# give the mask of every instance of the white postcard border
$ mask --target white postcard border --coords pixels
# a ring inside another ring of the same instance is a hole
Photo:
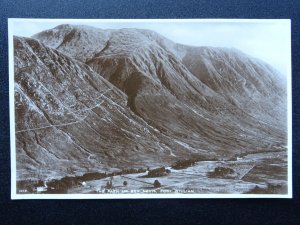
[[[231,198],[292,198],[292,128],[292,89],[291,46],[291,19],[48,19],[26,18],[8,18],[8,38],[9,44],[8,48],[9,62],[9,97],[10,119],[10,133],[11,155],[11,199],[17,199],[21,200],[30,199],[164,199],[182,199],[189,198],[193,199],[198,198],[204,199],[217,198],[222,198],[226,199]],[[263,23],[284,22],[289,28],[289,47],[290,55],[289,60],[290,64],[286,67],[287,75],[287,112],[288,142],[287,148],[288,150],[288,175],[287,179],[288,187],[288,194],[181,194],[177,193],[167,194],[144,194],[140,193],[132,194],[16,194],[16,149],[15,126],[15,117],[14,86],[14,66],[13,45],[14,23],[23,21],[41,23],[51,22],[74,23],[87,22],[93,24],[93,23],[108,22],[112,23],[129,22],[139,23],[150,22],[158,23],[163,22],[204,23],[214,22],[217,23],[251,23],[256,22]]]

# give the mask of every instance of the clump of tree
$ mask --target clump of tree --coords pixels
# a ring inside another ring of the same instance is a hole
[[[87,173],[83,175],[80,177],[78,177],[79,180],[84,181],[96,180],[101,179],[106,177],[108,175],[105,173],[94,172],[92,173]]]
[[[108,180],[110,181],[107,181],[105,188],[108,189],[112,189],[113,187],[112,180]]]
[[[194,159],[189,159],[187,160],[182,160],[178,161],[171,165],[172,170],[173,169],[178,169],[176,170],[183,169],[184,169],[195,165],[197,161]]]
[[[153,186],[154,184],[154,188],[158,188],[161,187],[161,183],[157,180],[155,180]]]
[[[47,185],[48,186],[47,193],[67,193],[68,189],[69,189],[76,185],[79,185],[81,181],[78,177],[67,177],[69,176],[59,179],[55,179],[48,182]]]
[[[215,168],[214,171],[208,172],[208,177],[211,178],[225,178],[230,177],[234,175],[235,175],[235,171],[231,168],[227,167],[223,167],[219,166]]]
[[[128,169],[122,169],[122,170],[117,172],[113,172],[112,174],[117,175],[132,174],[138,173],[142,173],[146,172],[146,169],[145,168],[133,169],[135,168],[130,168]]]
[[[193,166],[198,162],[203,161],[214,161],[218,160],[212,157],[205,156],[201,156],[197,155],[192,158],[188,159],[180,160],[172,164],[171,167],[173,169],[179,170],[180,169],[184,169]]]
[[[88,173],[84,174],[81,176],[77,176],[71,177],[67,176],[60,179],[56,179],[52,180],[47,183],[48,188],[47,193],[66,193],[68,189],[72,188],[72,187],[80,185],[84,182],[88,181],[101,179],[107,177],[107,174],[105,173],[94,172],[92,173]]]
[[[165,168],[166,167],[161,167],[159,168],[154,169],[150,170],[149,168],[147,175],[141,176],[145,178],[158,177],[165,176],[169,174],[170,173],[172,172],[170,170]]]
[[[147,171],[146,168],[139,168],[137,169],[131,168],[127,169],[125,169],[118,171],[109,173],[93,172],[86,173],[80,176],[67,176],[60,179],[54,179],[52,180],[47,182],[47,187],[48,185],[47,191],[44,193],[55,193],[59,194],[63,193],[67,193],[68,189],[80,185],[84,182],[88,181],[97,180],[105,178],[110,177],[121,175],[139,173],[143,173]],[[17,190],[26,190],[28,194],[29,193],[34,193],[35,189],[40,186],[44,186],[44,181],[40,180],[20,180],[22,181],[17,181]]]

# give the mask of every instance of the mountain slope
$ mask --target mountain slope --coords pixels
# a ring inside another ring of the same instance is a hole
[[[271,67],[236,50],[204,47],[193,47],[176,44],[153,31],[133,29],[105,30],[84,26],[62,25],[35,35],[31,39],[15,37],[15,74],[18,169],[33,172],[40,168],[46,171],[55,171],[57,175],[68,174],[70,170],[76,173],[91,170],[106,170],[113,168],[165,165],[183,158],[189,158],[195,155],[210,155],[218,158],[229,157],[240,153],[271,150],[275,146],[286,145],[285,85],[278,78],[278,74]]]
[[[233,49],[208,48],[206,47],[196,48],[188,47],[183,62],[194,75],[213,90],[219,93],[227,100],[238,107],[241,108],[249,114],[263,121],[273,123],[276,119],[279,123],[274,123],[279,127],[286,126],[286,120],[282,120],[286,113],[285,110],[286,98],[285,84],[279,73],[262,61],[253,58],[237,50]]]
[[[43,45],[33,39],[14,37],[15,57],[15,88],[17,157],[18,170],[23,171],[22,176],[36,176],[37,170],[46,175],[51,170],[54,176],[60,176],[69,172],[86,172],[90,170],[106,170],[113,167],[135,167],[144,165],[142,158],[149,159],[149,164],[158,164],[162,163],[161,155],[170,155],[170,150],[155,136],[160,134],[129,110],[126,106],[127,97],[112,85],[85,65]],[[170,142],[166,137],[166,143]],[[136,154],[137,151],[144,154]]]

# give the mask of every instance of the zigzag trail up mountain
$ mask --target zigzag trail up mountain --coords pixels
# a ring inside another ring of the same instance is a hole
[[[85,26],[62,25],[37,34],[30,38],[14,36],[15,104],[17,165],[18,179],[34,178],[38,172],[45,178],[61,177],[72,174],[76,175],[94,171],[111,171],[124,168],[152,167],[169,165],[176,161],[198,155],[221,159],[239,154],[263,151],[286,147],[286,84],[283,77],[269,65],[235,49],[187,46],[175,43],[152,31],[135,29],[106,30]]]

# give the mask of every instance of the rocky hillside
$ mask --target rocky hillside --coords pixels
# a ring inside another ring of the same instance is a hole
[[[115,169],[164,165],[195,155],[200,155],[221,158],[252,151],[267,151],[275,147],[286,145],[286,95],[285,85],[280,76],[272,67],[237,50],[233,49],[184,46],[173,42],[152,31],[135,29],[105,30],[85,26],[61,25],[56,28],[39,33],[30,38],[14,37],[15,89],[17,158],[18,179],[34,177],[38,174],[45,177],[56,177],[93,171],[110,171]]]

